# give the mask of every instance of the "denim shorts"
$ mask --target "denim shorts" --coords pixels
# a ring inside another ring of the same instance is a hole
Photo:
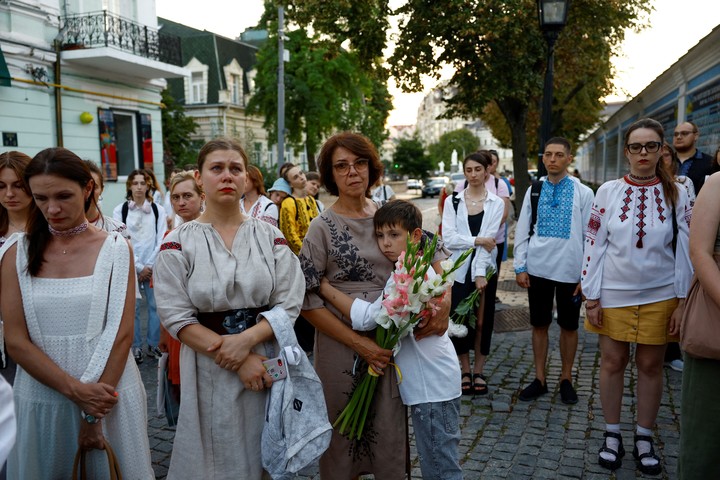
[[[462,480],[462,470],[459,464],[459,446],[460,436],[459,419],[460,397],[452,400],[441,402],[421,403],[410,407],[417,450],[419,457],[423,480]]]

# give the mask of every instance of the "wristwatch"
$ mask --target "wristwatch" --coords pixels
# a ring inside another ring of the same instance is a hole
[[[86,413],[87,412],[81,411],[81,415],[84,421],[90,424],[96,424],[101,420],[94,416]]]

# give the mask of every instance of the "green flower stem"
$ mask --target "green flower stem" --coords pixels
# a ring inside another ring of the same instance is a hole
[[[368,387],[367,405],[361,411],[361,416],[360,421],[358,427],[356,437],[359,441],[362,436],[364,429],[366,418],[369,410],[371,406],[378,379],[380,377],[370,377],[369,379],[370,381]]]

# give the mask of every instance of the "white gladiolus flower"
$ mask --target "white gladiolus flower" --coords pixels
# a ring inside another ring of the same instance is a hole
[[[452,321],[450,321],[448,325],[448,336],[453,337],[460,338],[468,336],[468,330],[466,326],[461,324],[457,324]]]
[[[454,261],[449,258],[445,260],[440,263],[443,272],[447,272],[452,269],[454,265]]]

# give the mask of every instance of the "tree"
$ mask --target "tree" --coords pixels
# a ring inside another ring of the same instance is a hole
[[[428,148],[430,158],[433,165],[437,166],[438,162],[443,161],[445,165],[449,165],[453,151],[457,152],[458,158],[461,162],[463,159],[463,155],[466,155],[477,150],[479,146],[479,139],[468,130],[463,128],[443,134],[437,143],[431,144]]]
[[[520,174],[528,169],[528,146],[537,139],[537,124],[530,123],[540,105],[546,58],[546,44],[538,26],[536,2],[531,0],[467,0],[460,2],[428,2],[424,0],[410,0],[398,10],[402,17],[398,44],[390,61],[391,71],[406,91],[420,91],[424,74],[438,77],[442,65],[451,65],[456,71],[451,81],[453,96],[445,99],[449,106],[446,116],[484,117],[495,135],[502,137],[502,127],[491,114],[493,109],[500,113],[508,133],[503,140],[512,146],[514,168],[518,191],[524,192],[530,184],[527,176]],[[552,134],[565,136],[574,142],[597,121],[602,106],[601,99],[611,91],[612,68],[610,58],[624,38],[624,28],[642,28],[638,19],[641,13],[650,11],[652,7],[644,0],[618,0],[611,2],[599,2],[592,0],[574,0],[570,5],[568,24],[561,34],[556,45]]]
[[[425,154],[422,144],[417,138],[399,140],[393,155],[393,162],[397,167],[397,173],[406,174],[412,177],[421,178],[427,176],[427,173],[433,169],[430,160]]]
[[[328,22],[313,23],[312,13],[319,9],[326,13],[322,4],[298,2],[300,7],[289,3],[287,19],[300,27],[285,33],[289,40],[284,44],[290,52],[290,61],[285,64],[286,126],[288,142],[299,147],[305,145],[310,168],[315,169],[315,155],[325,137],[337,130],[353,130],[366,135],[378,148],[387,136],[384,124],[392,107],[391,98],[387,90],[387,69],[375,68],[380,63],[371,61],[367,49],[343,48],[344,38],[335,27],[331,35],[325,32],[330,27]],[[258,53],[257,75],[255,81],[256,89],[248,106],[249,111],[262,114],[266,117],[265,127],[277,134],[277,36],[272,35]],[[277,32],[277,19],[274,5],[266,1],[266,9],[261,24],[271,32]],[[306,32],[312,22],[315,35],[309,36]]]
[[[167,88],[161,92],[162,103],[166,106],[161,111],[164,156],[163,160],[166,179],[175,166],[181,167],[187,164],[196,163],[199,150],[196,143],[190,138],[198,126],[194,119],[185,115],[183,106],[174,99]]]

